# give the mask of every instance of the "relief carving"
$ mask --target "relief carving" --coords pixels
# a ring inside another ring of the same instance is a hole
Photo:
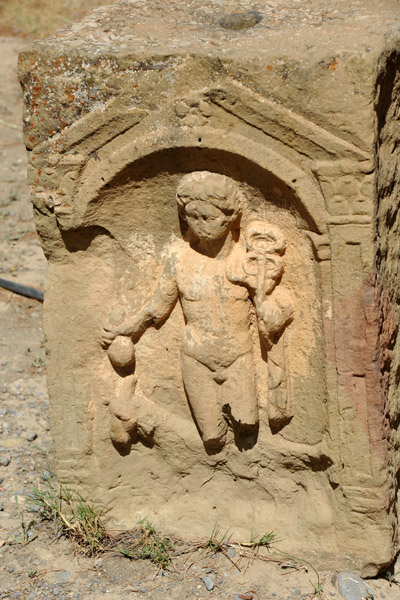
[[[153,436],[157,423],[166,418],[161,409],[137,392],[134,359],[134,346],[147,328],[167,319],[178,300],[183,311],[185,326],[181,344],[181,369],[184,388],[193,417],[206,449],[211,452],[219,452],[224,445],[229,428],[233,431],[238,448],[251,448],[257,441],[261,406],[260,396],[266,391],[260,389],[259,368],[268,370],[268,416],[271,428],[284,426],[293,415],[287,384],[284,331],[293,319],[293,309],[289,292],[281,282],[284,268],[285,239],[280,229],[262,220],[249,220],[246,226],[241,227],[243,200],[242,192],[231,178],[204,171],[191,173],[181,178],[176,197],[185,239],[170,244],[155,291],[139,313],[128,317],[111,315],[104,326],[102,340],[114,369],[122,378],[114,400],[109,404],[112,417],[111,438],[118,444],[128,443],[134,434],[146,438]]]

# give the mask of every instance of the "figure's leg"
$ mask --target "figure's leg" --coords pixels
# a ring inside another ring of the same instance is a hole
[[[182,352],[181,357],[182,377],[187,397],[198,428],[204,444],[210,448],[219,448],[223,446],[228,425],[225,420],[221,409],[220,398],[220,386],[214,381],[212,371],[204,365],[191,357],[189,357]]]
[[[227,410],[233,424],[235,424],[241,429],[245,429],[250,430],[257,426],[259,421],[256,385],[255,381],[256,375],[254,361],[253,357],[251,353],[247,353],[236,360],[226,371],[227,378],[225,382],[222,386],[222,404],[223,410]]]

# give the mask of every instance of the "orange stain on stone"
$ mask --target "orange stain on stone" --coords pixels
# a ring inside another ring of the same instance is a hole
[[[387,418],[387,411],[385,394],[382,388],[381,358],[383,350],[384,340],[379,342],[380,316],[379,297],[380,291],[374,274],[370,274],[352,294],[336,303],[334,307],[335,335],[335,357],[339,386],[345,389],[354,407],[356,416],[366,431],[368,436],[372,453],[383,461],[386,460],[390,430]],[[328,349],[327,360],[332,360],[333,349]]]

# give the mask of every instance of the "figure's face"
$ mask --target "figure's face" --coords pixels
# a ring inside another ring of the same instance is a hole
[[[193,200],[188,203],[185,208],[185,217],[188,225],[198,239],[203,240],[216,240],[221,239],[227,233],[230,228],[231,223],[234,217],[225,214],[219,209],[206,201],[198,200]]]

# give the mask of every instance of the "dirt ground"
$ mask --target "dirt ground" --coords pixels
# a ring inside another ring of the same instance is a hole
[[[70,541],[57,534],[54,524],[40,522],[26,499],[35,485],[42,483],[51,476],[53,455],[48,416],[48,400],[45,378],[45,357],[42,324],[42,306],[39,302],[21,297],[0,289],[0,599],[20,599],[39,600],[43,598],[73,599],[124,598],[183,599],[198,598],[244,600],[311,598],[315,596],[316,576],[311,568],[291,560],[281,563],[255,561],[251,563],[232,548],[228,557],[220,553],[193,552],[175,559],[167,572],[162,572],[149,561],[134,561],[117,553],[88,558],[79,553]],[[0,183],[0,277],[43,289],[46,271],[46,263],[35,232],[26,179],[26,156],[21,133],[21,96],[16,74],[17,53],[27,42],[24,38],[0,37]],[[369,582],[376,598],[400,599],[400,589],[382,576]],[[322,588],[321,598],[339,598],[335,572],[320,573]]]
[[[102,0],[4,0],[0,2],[0,35],[24,37],[26,39],[34,39],[40,37],[45,37],[51,34],[56,30],[72,22],[79,21],[89,10],[105,4],[111,4],[113,0],[106,2]]]

